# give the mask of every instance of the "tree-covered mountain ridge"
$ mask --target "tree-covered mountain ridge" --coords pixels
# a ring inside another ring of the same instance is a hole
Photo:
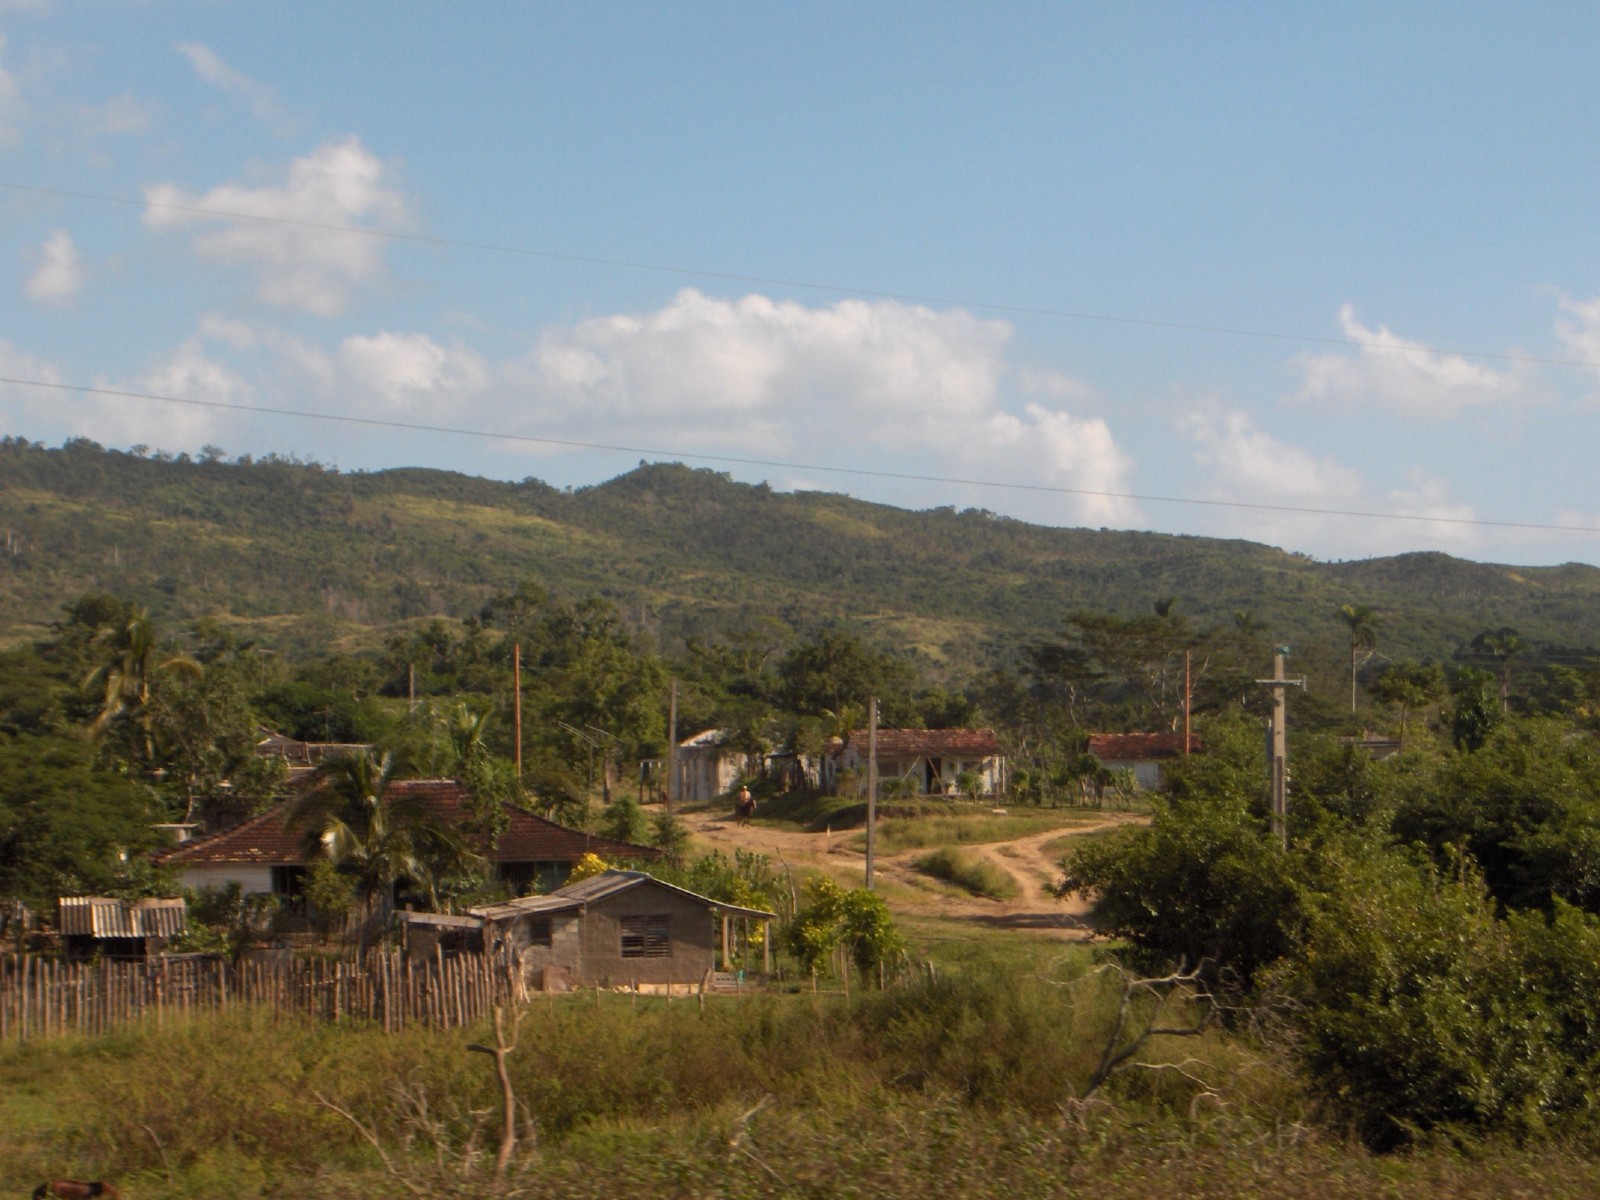
[[[556,593],[604,595],[647,642],[670,652],[691,636],[707,637],[772,618],[803,632],[847,621],[872,640],[965,673],[1023,643],[1054,635],[1067,615],[1080,609],[1133,615],[1170,596],[1200,624],[1220,624],[1249,612],[1280,640],[1330,651],[1344,636],[1333,617],[1343,603],[1367,605],[1382,616],[1386,651],[1442,659],[1484,628],[1511,626],[1545,648],[1600,645],[1600,569],[1591,566],[1521,567],[1475,563],[1432,552],[1331,564],[1246,540],[1038,526],[975,509],[910,511],[821,492],[784,493],[676,464],[646,464],[597,486],[564,491],[531,479],[511,484],[426,468],[347,473],[298,459],[142,456],[78,440],[59,448],[5,438],[0,458],[0,642],[36,637],[75,595],[104,590],[137,599],[168,624],[208,615],[234,625],[257,643],[291,655],[373,644],[395,625],[473,614],[492,596],[532,577]]]

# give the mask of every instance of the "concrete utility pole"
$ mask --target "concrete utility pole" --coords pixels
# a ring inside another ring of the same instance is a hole
[[[872,891],[874,884],[876,813],[876,801],[878,788],[877,738],[878,716],[878,700],[872,697],[869,701],[868,714],[868,729],[867,842],[865,876],[865,887]]]
[[[1288,776],[1286,692],[1289,686],[1305,687],[1305,677],[1289,678],[1285,676],[1285,659],[1289,652],[1288,646],[1279,646],[1274,654],[1274,678],[1255,681],[1271,688],[1273,692],[1273,714],[1267,726],[1268,737],[1267,758],[1270,792],[1271,832],[1282,850],[1287,848],[1287,796]]]

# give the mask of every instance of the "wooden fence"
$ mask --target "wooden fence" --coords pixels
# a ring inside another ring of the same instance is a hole
[[[277,1013],[305,1015],[329,1020],[358,1019],[381,1023],[385,1030],[400,1030],[412,1024],[447,1029],[471,1024],[522,993],[520,982],[504,962],[483,954],[407,961],[399,952],[369,953],[361,962],[303,958],[268,963],[247,960],[234,964],[215,956],[156,958],[145,961],[103,960],[78,964],[26,954],[0,958],[0,1043],[71,1033],[96,1035],[148,1016],[156,1022],[239,1005],[260,1005]]]

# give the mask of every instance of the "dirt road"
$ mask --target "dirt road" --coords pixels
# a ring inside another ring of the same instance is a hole
[[[1018,886],[1016,899],[1001,901],[978,898],[916,872],[911,863],[928,852],[925,848],[875,856],[875,873],[892,908],[904,913],[945,917],[998,928],[1039,931],[1068,941],[1091,937],[1088,903],[1076,897],[1058,901],[1047,889],[1061,878],[1060,852],[1045,849],[1061,839],[1146,819],[1137,814],[1107,813],[1087,823],[1045,831],[1004,842],[962,845],[963,853],[986,860],[1010,876]],[[738,848],[765,854],[793,869],[822,868],[843,880],[851,874],[864,872],[864,854],[859,843],[859,831],[812,833],[768,827],[758,823],[739,827],[726,811],[685,812],[684,819],[694,837],[702,844],[726,851]]]

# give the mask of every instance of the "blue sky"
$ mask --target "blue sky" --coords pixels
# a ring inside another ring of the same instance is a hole
[[[0,0],[0,378],[0,431],[50,443],[85,435],[110,446],[314,457],[347,470],[419,465],[583,487],[650,459],[677,459],[783,489],[822,488],[912,507],[976,506],[1044,523],[1244,537],[1331,559],[1429,549],[1507,563],[1600,562],[1594,457],[1600,402],[1600,7],[1574,4],[431,4]],[[245,408],[356,418],[336,423]]]

